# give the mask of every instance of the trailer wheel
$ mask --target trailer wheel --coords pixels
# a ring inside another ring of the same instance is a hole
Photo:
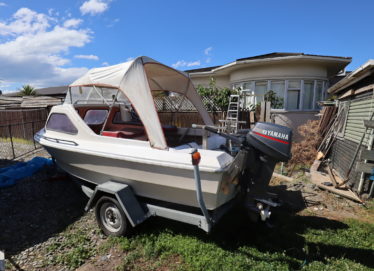
[[[128,220],[119,203],[116,199],[106,196],[102,196],[97,202],[95,207],[95,211],[97,222],[100,228],[104,233],[105,235],[110,236],[123,236],[128,232],[129,226]]]

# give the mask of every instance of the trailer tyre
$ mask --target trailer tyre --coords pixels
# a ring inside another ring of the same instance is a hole
[[[122,236],[126,234],[129,229],[129,225],[128,220],[119,203],[116,199],[106,196],[102,196],[97,202],[95,207],[95,211],[97,222],[100,228],[104,233],[105,235],[110,236]]]

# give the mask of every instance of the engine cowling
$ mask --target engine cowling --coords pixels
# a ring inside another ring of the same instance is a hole
[[[247,134],[246,139],[247,143],[266,155],[277,161],[287,162],[291,157],[292,131],[290,128],[283,126],[275,124],[262,122],[257,122],[253,129]]]

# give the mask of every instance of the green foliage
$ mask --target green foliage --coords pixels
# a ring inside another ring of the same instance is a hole
[[[200,96],[202,96],[204,104],[206,107],[208,111],[214,111],[219,110],[226,111],[229,104],[229,98],[231,94],[238,94],[238,90],[235,90],[227,88],[221,88],[216,86],[216,80],[213,78],[211,78],[210,81],[208,88],[201,85],[200,84],[197,88],[197,92],[198,92]]]
[[[24,96],[30,96],[35,95],[35,88],[29,85],[24,85],[20,90],[21,95]]]
[[[271,90],[270,90],[266,92],[264,96],[265,101],[267,101],[271,103],[271,108],[274,109],[283,109],[284,107],[284,99],[281,97],[277,96],[275,92]]]
[[[353,220],[341,222],[320,217],[291,215],[282,213],[278,218],[277,226],[268,230],[263,224],[252,224],[239,213],[231,213],[219,223],[211,234],[207,235],[197,228],[168,220],[158,220],[148,221],[140,226],[134,235],[129,237],[108,237],[100,247],[90,246],[89,237],[90,231],[78,229],[68,229],[62,234],[64,238],[50,245],[49,252],[53,252],[54,257],[52,262],[46,266],[59,264],[72,269],[78,267],[98,252],[104,254],[113,247],[122,252],[122,263],[115,270],[189,270],[193,271],[204,270],[227,270],[231,271],[240,270],[300,270],[306,271],[333,270],[371,270],[370,256],[374,248],[374,225]]]
[[[76,268],[83,264],[87,259],[94,255],[95,250],[90,247],[90,240],[84,231],[79,230],[76,232],[67,232],[61,242],[51,244],[46,250],[50,252],[54,252],[54,256],[52,260],[49,264],[61,264],[69,267],[70,268]],[[55,253],[56,251],[62,252],[64,253]]]

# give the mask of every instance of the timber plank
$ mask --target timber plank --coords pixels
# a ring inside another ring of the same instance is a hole
[[[374,167],[374,164],[372,163],[368,163],[361,162],[357,163],[356,167],[356,171],[358,172],[362,172],[366,173],[371,174]]]
[[[360,157],[361,159],[366,160],[374,161],[374,150],[362,150]]]

